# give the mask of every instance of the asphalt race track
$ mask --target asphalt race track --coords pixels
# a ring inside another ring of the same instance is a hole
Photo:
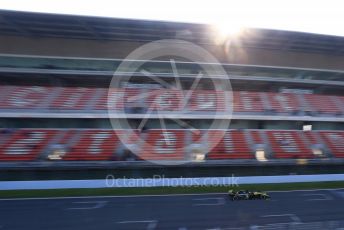
[[[11,229],[9,230],[24,229],[28,230],[47,229],[51,230],[60,229],[80,229],[84,230],[95,229],[103,230],[138,229],[173,229],[177,230],[196,229],[344,229],[344,189],[339,190],[325,190],[282,192],[271,192],[271,200],[230,201],[225,194],[146,196],[118,197],[101,197],[50,199],[20,199],[0,200],[0,230]]]

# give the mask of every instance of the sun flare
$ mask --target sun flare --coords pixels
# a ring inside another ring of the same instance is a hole
[[[215,28],[219,35],[219,36],[224,37],[229,37],[236,36],[240,35],[243,30],[244,30],[245,26],[239,23],[217,23],[216,25],[215,23]]]

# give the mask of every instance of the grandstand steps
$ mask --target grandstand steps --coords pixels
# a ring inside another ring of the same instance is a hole
[[[230,112],[232,113],[234,109],[234,99],[233,92],[225,91],[224,90],[225,95],[224,96],[225,99],[223,103],[224,103],[224,112]]]
[[[59,95],[59,96],[55,98],[52,102],[52,107],[58,109],[62,109],[60,108],[71,110],[81,110],[85,109],[85,106],[92,96],[92,94],[88,91],[91,91],[91,89],[82,87],[67,87],[63,89],[63,90]]]
[[[255,144],[252,139],[251,132],[250,132],[247,130],[243,130],[246,142],[250,148],[253,153],[255,152],[255,149],[254,144]]]
[[[86,110],[93,110],[93,108],[95,108],[97,104],[97,102],[100,98],[101,97],[104,90],[100,88],[95,88],[97,89],[94,89],[92,93],[93,95],[88,102],[87,104],[86,102]]]
[[[116,148],[119,141],[115,135],[111,130],[88,130],[83,132],[79,141],[75,145],[71,147],[70,153],[63,158],[69,160],[77,160],[80,158],[84,160],[110,160],[115,151],[115,147]]]
[[[95,110],[106,110],[107,107],[107,103],[108,95],[104,89],[102,88],[100,88],[97,93],[96,98],[94,98],[95,102],[95,106],[92,108]],[[118,92],[113,92],[113,90],[111,90],[111,95],[109,98],[109,103],[115,107],[115,105],[117,109],[117,99],[118,100],[120,96]],[[121,108],[121,109],[123,109],[123,105]],[[118,109],[120,109],[120,108],[119,106]],[[112,109],[114,108],[112,107],[111,107]]]
[[[208,140],[208,132],[205,130],[197,130],[200,132],[195,132],[187,131],[188,134],[185,140],[187,147],[185,150],[187,154],[186,159],[194,159],[198,153],[199,154],[200,154],[205,157],[205,156],[210,148]]]
[[[331,151],[333,156],[336,157],[343,158],[344,156],[344,136],[343,132],[327,131],[320,131],[319,133],[322,138]]]
[[[115,133],[118,138],[118,144],[116,148],[115,149],[115,153],[113,157],[114,160],[122,160],[127,156],[124,156],[130,152],[134,151],[138,151],[142,149],[143,144],[146,139],[146,133],[142,132],[141,133],[137,130],[114,130]],[[136,159],[136,157],[132,156],[134,159]]]
[[[49,87],[49,92],[43,100],[39,107],[41,107],[43,109],[49,109],[53,101],[57,99],[57,98],[62,92],[62,88],[60,87]]]
[[[341,112],[340,114],[343,115],[344,113],[344,104],[340,99],[342,98],[339,96],[330,96],[330,98],[334,104],[335,104],[337,108],[339,108]]]
[[[67,147],[66,148],[70,149],[71,147],[75,145],[75,143],[79,142],[81,138],[81,130],[68,130],[61,139],[58,143],[63,145]],[[69,150],[66,155],[63,156],[63,158],[64,160],[66,156],[68,159],[68,154],[70,154]]]
[[[151,95],[146,98],[140,97],[138,103],[143,104],[141,103],[146,103],[146,106],[153,109],[157,111],[179,111],[183,109],[182,106],[182,91],[180,90],[164,90],[160,89],[155,91],[158,92]],[[193,91],[191,97],[195,96]],[[183,93],[188,93],[188,91],[187,91]],[[198,100],[198,96],[197,99],[195,100]],[[192,103],[191,106],[193,105]]]
[[[300,139],[297,132],[289,131],[266,131],[273,153],[274,157],[279,158],[312,158],[314,157],[311,152]]]
[[[296,142],[298,142],[298,143],[305,152],[306,155],[303,156],[306,158],[310,158],[317,157],[313,154],[312,150],[312,146],[308,141],[308,140],[305,136],[304,131],[297,131],[293,134],[296,135]],[[318,144],[317,142],[316,144]]]
[[[332,156],[332,154],[327,146],[319,135],[319,133],[318,132],[304,131],[303,133],[303,137],[305,140],[309,145],[310,146],[316,148],[321,148],[325,156],[330,157]]]
[[[46,146],[56,133],[56,131],[50,130],[42,130],[38,129],[32,130],[23,130],[18,131],[13,134],[11,139],[10,139],[5,143],[1,146],[0,156],[0,160],[17,160],[22,161],[31,160],[35,160],[42,151],[42,149]]]
[[[239,92],[234,92],[235,97],[234,98],[235,101],[234,101],[237,105],[236,110],[234,111],[243,112],[263,112],[264,110],[262,102],[262,98],[260,96],[258,92],[253,92],[241,91]]]
[[[287,94],[289,95],[289,99],[288,108],[290,108],[289,112],[292,112],[292,114],[299,114],[300,112],[300,107],[301,109],[300,103],[297,97],[297,95],[293,94]]]
[[[0,161],[11,161],[44,160],[48,154],[57,149],[62,151],[62,160],[80,160],[84,161],[99,160],[126,160],[117,153],[126,149],[136,149],[140,160],[185,160],[190,159],[190,153],[203,154],[207,153],[207,159],[252,159],[256,157],[253,146],[264,147],[265,154],[267,159],[302,158],[302,159],[317,158],[312,149],[313,145],[324,146],[326,153],[331,151],[333,157],[344,157],[344,131],[309,131],[305,132],[293,130],[203,130],[199,133],[191,133],[191,130],[149,130],[141,133],[137,131],[123,130],[94,129],[20,129],[8,134],[8,138],[0,146]]]
[[[261,130],[249,130],[248,129],[247,134],[250,140],[250,143],[251,149],[254,154],[259,150],[263,150],[265,154],[265,158],[271,158],[271,151],[268,146],[269,146],[266,141],[265,143],[263,139],[261,136],[262,135],[260,131]]]
[[[257,132],[255,136],[255,140],[261,142],[262,140],[265,145],[265,150],[268,154],[269,157],[273,157],[273,151],[271,147],[267,133],[261,130],[259,130],[255,131]]]
[[[300,106],[299,109],[300,112],[304,114],[309,111],[311,111],[311,109],[309,105],[307,103],[304,97],[304,94],[296,94],[296,100]]]
[[[150,160],[166,160],[170,159],[177,160],[184,160],[185,156],[184,155],[185,150],[184,148],[185,144],[184,139],[185,141],[185,133],[181,130],[170,130],[166,131],[160,130],[152,130],[147,134],[145,142],[141,148],[142,150],[139,156],[141,159]]]
[[[266,93],[268,96],[268,100],[271,101],[272,107],[275,112],[286,114],[293,114],[299,110],[298,108],[300,108],[297,100],[294,94],[286,93],[272,93],[266,92]]]
[[[47,159],[50,154],[53,154],[54,149],[54,145],[56,147],[57,144],[62,143],[63,143],[63,139],[69,131],[67,130],[62,130],[58,132],[57,133],[42,150],[42,152],[38,157],[39,160],[43,159]]]
[[[260,95],[263,105],[265,111],[271,111],[273,108],[271,104],[271,100],[270,102],[268,94],[261,92]]]
[[[62,112],[66,117],[68,113],[75,112],[84,113],[95,117],[102,116],[107,113],[108,89],[104,88],[60,87],[40,87],[18,86],[0,86],[0,91],[3,96],[0,100],[0,111],[6,114],[13,112],[17,114],[22,111],[30,117],[32,112],[36,116],[41,116],[48,117],[52,115],[57,116]],[[112,89],[111,90],[113,96],[109,98],[112,110],[116,114],[130,113],[132,115],[143,116],[147,111],[147,107],[152,106],[154,115],[156,115],[156,111],[170,115],[172,111],[177,115],[193,116],[202,115],[208,115],[216,112],[220,115],[230,115],[230,100],[227,101],[229,92],[224,91],[220,92],[212,90],[196,90],[192,92],[190,101],[186,104],[185,108],[181,108],[183,91],[177,90],[165,90],[167,89],[154,90],[130,88],[126,89]],[[266,92],[238,91],[233,91],[233,111],[234,115],[266,115],[273,116],[313,115],[319,119],[331,117],[342,119],[344,114],[344,100],[342,96],[334,96],[311,94],[298,94]],[[184,93],[188,92],[186,89]],[[302,119],[309,119],[304,117]]]
[[[233,158],[242,159],[250,159],[256,157],[252,153],[246,141],[245,136],[243,131],[235,131],[237,130],[231,131],[216,130],[212,130],[208,132],[208,143],[217,143],[212,145],[213,148],[211,150],[208,154],[208,159],[235,159]]]
[[[305,94],[304,97],[309,106],[309,108],[308,109],[313,112],[319,114],[337,114],[341,112],[332,101],[331,101],[329,96],[323,95],[319,95]]]

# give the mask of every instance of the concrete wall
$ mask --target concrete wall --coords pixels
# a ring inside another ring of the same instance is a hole
[[[10,36],[0,36],[0,53],[36,55],[61,56],[80,57],[107,58],[123,58],[136,48],[145,43],[122,41],[103,41],[89,40],[69,39],[47,38],[34,38]],[[251,48],[225,47],[224,45],[213,46],[205,46],[205,48],[218,58],[222,62],[237,64],[266,65],[307,68],[334,69],[344,70],[344,56],[340,56],[325,54],[294,52],[289,52],[282,50],[255,49]]]
[[[0,190],[19,190],[42,189],[60,189],[83,188],[88,188],[131,187],[166,187],[189,186],[234,186],[246,184],[255,184],[278,183],[314,182],[337,181],[343,181],[344,174],[321,174],[317,175],[295,175],[273,176],[266,176],[230,177],[213,177],[191,178],[153,178],[143,179],[115,178],[109,174],[106,179],[90,180],[52,180],[48,181],[44,180],[40,181],[0,181]]]

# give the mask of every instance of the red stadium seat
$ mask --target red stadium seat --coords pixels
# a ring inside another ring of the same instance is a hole
[[[94,94],[95,89],[91,88],[71,87],[67,87],[65,88],[61,88],[61,90],[58,96],[54,99],[52,101],[50,105],[50,108],[55,109],[78,110],[86,109],[87,106]]]
[[[210,151],[208,155],[208,159],[245,159],[254,158],[254,156],[250,150],[244,135],[244,132],[240,131],[235,131],[213,130],[208,131],[208,140]]]
[[[250,132],[252,139],[253,143],[256,144],[264,144],[264,142],[263,138],[262,138],[259,130],[254,130],[250,131]]]
[[[341,109],[337,107],[337,106],[333,100],[334,100],[333,96],[323,95],[310,94],[306,94],[305,93],[304,98],[306,102],[309,107],[308,108],[309,111],[320,112],[318,113],[336,114],[341,113]]]
[[[320,131],[319,133],[328,147],[329,147],[332,153],[335,157],[343,158],[344,156],[344,132],[342,131]]]
[[[15,131],[11,134],[11,138],[1,145],[0,154],[0,161],[20,161],[33,160],[37,158],[44,148],[53,138],[56,135],[57,131],[51,130],[44,130],[36,129],[32,130],[28,129],[24,129]]]
[[[107,110],[108,108],[108,102],[111,110],[117,110],[123,112],[127,108],[129,109],[139,105],[142,106],[142,102],[140,102],[140,101],[145,99],[145,95],[138,89],[126,88],[118,89],[110,88],[109,90],[104,88],[100,91],[100,95],[98,99],[96,100],[95,105],[92,109],[101,110]]]
[[[188,159],[187,154],[193,150],[185,147],[194,144],[195,151],[200,152],[208,152],[207,159],[249,159],[256,158],[247,140],[246,133],[250,135],[252,144],[265,144],[271,146],[273,157],[282,159],[285,158],[311,158],[315,157],[310,147],[315,144],[321,144],[325,145],[334,157],[344,157],[344,131],[311,131],[275,130],[253,130],[249,131],[231,130],[203,130],[199,133],[190,133],[190,130],[149,130],[141,133],[137,130],[120,130],[90,129],[29,129],[7,130],[2,129],[0,135],[0,161],[24,161],[40,159],[47,159],[47,155],[57,146],[63,148],[62,160],[70,161],[73,160],[97,161],[118,160],[128,160],[117,155],[119,149],[132,149],[129,146],[135,147],[138,152],[136,159],[147,160],[183,160]],[[267,144],[266,142],[264,136],[266,136]]]
[[[195,113],[210,112],[223,112],[227,111],[231,102],[228,94],[224,91],[205,90],[185,91],[174,89],[148,89],[132,88],[110,89],[109,98],[108,97],[108,88],[55,87],[33,86],[0,86],[1,93],[0,104],[0,113],[2,109],[25,109],[29,110],[44,109],[48,110],[44,112],[54,111],[73,110],[87,111],[85,110],[100,110],[106,111],[108,108],[108,100],[111,110],[116,112],[145,113],[148,109],[157,110],[162,112],[181,111],[186,111]],[[316,112],[328,115],[338,115],[343,113],[344,97],[312,94],[306,94],[302,95],[305,105],[301,102],[296,94],[286,93],[235,91],[233,93],[233,113],[262,113],[269,109],[279,113],[290,113],[298,111],[307,111]],[[186,104],[182,99],[185,97],[189,98]]]
[[[146,106],[148,110],[163,111],[169,112],[170,111],[180,111],[182,108],[182,91],[178,90],[157,89],[150,91],[146,98]]]
[[[118,138],[112,130],[86,130],[80,132],[80,137],[70,149],[67,153],[63,158],[65,160],[110,160],[112,156],[115,152],[115,148],[118,143]]]
[[[275,158],[313,158],[314,156],[310,149],[309,149],[299,135],[300,135],[300,131],[278,130],[268,130],[270,131],[265,131],[269,140]]]
[[[233,108],[234,112],[263,112],[264,108],[261,96],[259,92],[248,92],[244,91],[238,92],[233,92],[234,105]]]
[[[295,94],[285,93],[276,93],[268,92],[266,93],[265,93],[269,101],[272,110],[276,112],[283,113],[290,113],[296,111],[301,110],[301,105],[298,100],[296,95]]]
[[[1,86],[1,91],[6,93],[2,96],[0,102],[0,108],[13,109],[33,109],[37,108],[44,107],[44,103],[53,88],[49,87],[27,86]]]
[[[184,138],[185,135],[183,130],[170,130],[166,131],[160,130],[149,130],[146,134],[145,142],[140,155],[140,158],[146,160],[184,160],[184,145],[185,147]]]
[[[220,112],[225,111],[225,104],[226,96],[224,91],[199,90],[192,92],[190,98],[188,107],[191,112],[196,111],[204,112],[207,111],[215,111]],[[185,93],[187,94],[191,91],[187,91]]]

